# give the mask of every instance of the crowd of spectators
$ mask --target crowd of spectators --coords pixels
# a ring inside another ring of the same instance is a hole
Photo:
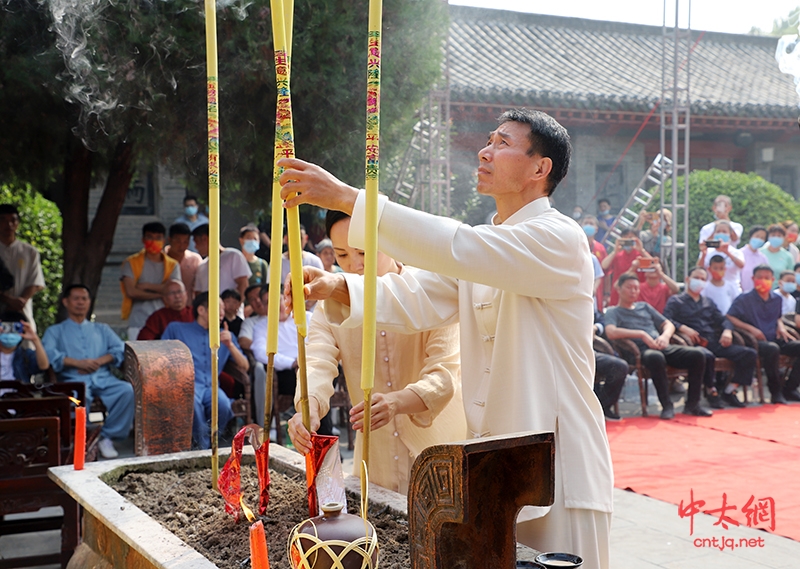
[[[595,318],[595,333],[622,348],[620,341],[631,340],[638,350],[645,373],[652,378],[665,420],[675,416],[665,366],[684,369],[689,391],[678,382],[671,389],[686,393],[684,413],[709,417],[712,412],[700,404],[702,394],[711,408],[746,406],[737,393],[752,383],[758,354],[766,375],[771,402],[779,404],[800,400],[800,365],[790,367],[784,379],[779,370],[781,355],[800,356],[800,342],[794,329],[800,322],[795,316],[800,278],[797,224],[791,220],[766,226],[756,225],[747,229],[730,217],[733,207],[730,197],[720,194],[711,205],[715,220],[701,227],[698,238],[699,256],[687,276],[683,289],[663,271],[660,258],[668,258],[673,245],[670,234],[671,211],[641,212],[635,226],[624,226],[608,251],[602,239],[614,222],[607,199],[598,203],[598,216],[584,215],[580,221],[601,269],[595,276],[604,277],[597,289],[598,313]],[[596,391],[609,421],[619,419],[612,405],[617,401],[622,367],[605,353],[599,354]],[[715,372],[716,357],[730,360],[734,365],[731,375]],[[748,337],[734,342],[737,336]]]

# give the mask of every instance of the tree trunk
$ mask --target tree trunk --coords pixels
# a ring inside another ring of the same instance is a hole
[[[63,216],[63,235],[64,265],[63,286],[79,283],[86,285],[94,299],[101,280],[103,267],[111,249],[118,220],[132,179],[133,145],[129,142],[118,142],[111,160],[104,190],[90,229],[88,218],[89,195],[92,166],[92,153],[77,142],[65,167],[65,189],[63,203],[58,204]],[[63,320],[63,310],[59,310],[58,321]]]

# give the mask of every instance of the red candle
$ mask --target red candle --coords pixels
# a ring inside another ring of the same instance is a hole
[[[86,408],[82,406],[78,406],[75,410],[75,423],[74,446],[74,470],[81,470],[84,468],[85,454],[86,430]]]
[[[250,526],[250,547],[251,565],[252,569],[269,569],[268,552],[265,532],[262,521],[259,520]]]

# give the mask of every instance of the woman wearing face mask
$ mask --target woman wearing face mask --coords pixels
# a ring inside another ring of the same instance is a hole
[[[40,339],[34,331],[23,314],[14,312],[7,312],[2,315],[2,325],[0,325],[0,380],[13,380],[29,382],[32,375],[41,373],[49,367],[49,361]],[[34,349],[25,348],[22,344],[22,340],[27,340],[33,345]]]
[[[269,265],[265,260],[255,255],[259,248],[259,230],[253,225],[248,225],[241,228],[240,233],[239,240],[242,252],[246,259],[252,273],[248,281],[248,286],[266,284],[269,272]]]
[[[768,260],[760,250],[766,242],[767,236],[767,229],[759,224],[751,227],[748,233],[748,242],[738,250],[743,254],[744,260],[744,265],[740,273],[740,277],[741,289],[743,293],[747,293],[753,289],[753,280],[752,276],[754,268],[760,265],[769,265]]]
[[[606,248],[600,242],[595,239],[599,226],[597,218],[593,215],[587,214],[581,219],[580,223],[589,241],[590,250],[595,256],[600,263],[606,258],[607,254]],[[596,296],[598,309],[602,310],[603,292],[602,279],[599,286],[596,289],[595,294]]]
[[[800,262],[800,250],[795,244],[798,238],[798,226],[793,220],[787,220],[781,223],[786,232],[784,243],[784,247],[792,256],[794,263]]]
[[[743,253],[737,249],[731,243],[739,240],[735,233],[730,222],[723,220],[715,224],[713,236],[708,240],[719,241],[719,247],[709,247],[706,241],[700,243],[700,253],[698,261],[699,266],[709,267],[711,257],[718,254],[725,258],[725,269],[724,280],[733,284],[740,291],[741,271],[745,263]]]

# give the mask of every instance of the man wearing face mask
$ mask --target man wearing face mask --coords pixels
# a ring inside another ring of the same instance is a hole
[[[38,336],[23,313],[17,312],[7,312],[1,315],[2,328],[0,332],[0,380],[15,380],[28,383],[33,375],[44,372],[50,365],[48,357]],[[33,345],[33,349],[26,348],[21,344],[22,340],[27,340]],[[16,329],[21,325],[21,331]]]
[[[269,273],[269,264],[263,259],[255,255],[259,249],[260,245],[258,228],[253,225],[247,225],[240,229],[239,240],[242,252],[249,266],[252,273],[248,281],[248,286],[267,284]],[[245,313],[248,317],[252,310]]]
[[[760,265],[769,265],[768,259],[761,253],[760,249],[766,243],[767,235],[767,229],[759,224],[751,227],[748,233],[748,243],[739,249],[744,258],[744,265],[741,270],[740,277],[741,290],[745,293],[753,290],[753,283],[752,276],[754,268]]]
[[[142,227],[142,241],[144,248],[124,261],[121,268],[121,280],[120,284],[123,298],[121,310],[121,318],[128,321],[128,338],[132,340],[136,338],[150,315],[164,306],[162,298],[167,292],[170,280],[181,280],[180,266],[177,261],[163,253],[165,229],[164,225],[158,222],[151,222]]]
[[[800,342],[794,341],[788,333],[781,320],[782,301],[780,297],[772,292],[774,277],[772,269],[768,264],[756,267],[753,274],[754,289],[737,297],[728,311],[727,317],[736,327],[744,329],[754,336],[758,343],[758,349],[762,365],[767,373],[767,383],[773,404],[786,404],[787,400],[800,402],[800,366],[794,365],[784,385],[779,372],[779,356],[782,354],[794,357],[800,356]]]
[[[703,267],[693,267],[687,276],[686,292],[672,297],[668,301],[664,311],[664,316],[673,322],[678,332],[687,336],[697,346],[701,346],[707,357],[704,378],[706,397],[714,407],[719,398],[732,407],[745,407],[736,395],[736,386],[751,385],[757,357],[756,352],[753,348],[732,344],[734,324],[725,317],[711,300],[701,294],[707,287],[708,273]],[[732,380],[722,389],[723,393],[719,396],[715,383],[714,362],[715,356],[728,359],[736,365]]]
[[[796,300],[793,295],[797,290],[796,277],[794,271],[785,271],[780,274],[779,285],[775,292],[782,300],[782,315],[788,314],[796,312]]]
[[[183,201],[184,209],[184,213],[173,222],[176,223],[183,223],[189,226],[191,232],[192,231],[201,225],[209,223],[209,218],[199,211],[199,205],[196,197],[192,195],[186,195]],[[192,239],[189,246],[189,250],[196,253],[197,251],[194,240]]]
[[[611,211],[611,206],[609,200],[605,199],[600,199],[598,202],[597,216],[598,224],[598,231],[596,237],[598,241],[602,242],[604,239],[609,228],[615,219],[615,215]]]
[[[573,210],[572,217],[575,221],[580,221],[584,214],[583,209],[581,206],[580,206],[576,205]]]
[[[774,224],[768,227],[768,237],[767,242],[760,250],[763,255],[767,258],[768,264],[771,268],[774,275],[779,275],[785,271],[792,271],[794,266],[794,261],[790,253],[783,246],[786,235],[785,229],[780,224]],[[773,281],[773,289],[777,288],[777,282]]]
[[[732,210],[732,202],[731,198],[725,195],[718,195],[715,199],[712,208],[715,220],[703,226],[700,231],[699,243],[702,243],[711,238],[714,233],[716,222],[722,220],[730,221],[733,231],[731,238],[731,244],[738,246],[740,237],[743,233],[743,226],[739,223],[730,220],[730,213]]]

